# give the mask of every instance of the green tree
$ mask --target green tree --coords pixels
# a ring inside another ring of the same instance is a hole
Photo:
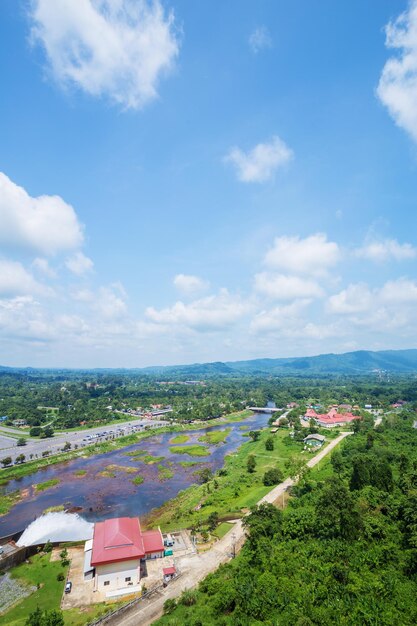
[[[17,446],[26,446],[27,444],[26,438],[22,437],[17,440]]]
[[[351,491],[361,489],[370,483],[370,467],[368,459],[363,456],[359,456],[354,459],[352,472],[349,484]]]
[[[21,454],[16,457],[15,462],[16,464],[20,464],[24,462],[26,458],[24,454]]]
[[[283,481],[283,475],[280,469],[278,468],[272,468],[265,472],[263,479],[263,484],[266,486],[270,486],[278,484]]]
[[[213,511],[208,517],[207,521],[209,530],[212,531],[216,529],[219,520],[219,516],[217,512],[218,511]]]
[[[12,457],[10,456],[6,457],[5,457],[1,460],[1,464],[4,466],[2,467],[6,467],[12,464]]]
[[[340,477],[342,473],[344,468],[344,464],[343,457],[340,451],[338,450],[337,450],[332,453],[331,458],[331,464],[335,473]]]
[[[317,499],[316,506],[317,533],[319,537],[328,538],[340,538],[350,540],[357,539],[361,526],[361,521],[360,516],[355,506],[355,502],[351,494],[343,482],[337,478],[333,478],[328,480]]]
[[[43,552],[48,553],[52,552],[53,546],[49,539],[44,545]]]
[[[247,461],[247,471],[250,473],[254,473],[255,471],[256,465],[256,461],[254,456],[253,455],[249,455]]]
[[[273,451],[274,449],[274,441],[272,437],[268,437],[265,442],[265,449],[268,451]]]
[[[31,437],[36,437],[40,436],[41,432],[41,430],[40,426],[32,426],[29,433]]]
[[[249,436],[250,436],[253,442],[255,442],[259,440],[261,434],[259,430],[255,431],[251,431],[249,432]]]

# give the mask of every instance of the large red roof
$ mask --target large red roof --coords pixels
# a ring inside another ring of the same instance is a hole
[[[160,530],[150,530],[142,533],[144,548],[146,553],[159,552],[164,551],[164,545],[162,535]]]
[[[361,419],[360,416],[354,416],[352,413],[348,412],[342,414],[337,412],[337,408],[333,407],[325,414],[317,414],[314,409],[307,409],[305,416],[307,417],[316,419],[320,423],[325,424],[348,423],[352,421],[357,419]]]
[[[106,520],[95,524],[94,529],[93,543],[91,563],[93,566],[118,561],[143,558],[145,553],[139,519],[126,517]]]

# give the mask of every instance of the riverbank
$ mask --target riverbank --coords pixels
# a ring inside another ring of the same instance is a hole
[[[271,486],[265,486],[263,482],[265,472],[277,467],[284,477],[292,474],[288,464],[294,464],[310,461],[311,453],[303,450],[303,444],[295,441],[290,437],[288,429],[283,429],[272,435],[267,427],[261,433],[258,441],[249,440],[241,445],[236,453],[226,456],[224,466],[205,484],[194,484],[163,505],[146,516],[143,522],[147,527],[161,526],[164,531],[186,528],[199,528],[205,525],[210,514],[216,512],[221,520],[240,518],[257,502],[271,490]],[[247,461],[250,454],[255,460],[254,472],[248,472]],[[274,450],[266,450],[265,442],[272,437]]]
[[[120,437],[114,440],[87,445],[81,449],[73,450],[43,458],[24,462],[24,463],[0,469],[0,486],[5,484],[11,480],[32,474],[42,468],[77,458],[87,458],[97,454],[113,451],[137,443],[154,435],[169,432],[180,432],[185,429],[190,430],[198,430],[213,426],[225,424],[232,422],[239,421],[253,415],[253,412],[245,409],[210,421],[202,421],[197,424],[175,424],[156,429],[152,428],[144,431]]]

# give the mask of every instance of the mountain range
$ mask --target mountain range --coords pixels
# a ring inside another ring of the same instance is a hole
[[[188,365],[158,366],[128,369],[118,368],[101,368],[73,370],[89,373],[94,372],[105,372],[120,373],[134,372],[159,376],[198,378],[212,376],[253,375],[293,375],[306,376],[335,374],[340,375],[363,375],[378,372],[385,372],[395,374],[417,373],[417,349],[401,350],[369,351],[363,350],[337,354],[332,353],[306,357],[280,358],[262,358],[249,360],[224,362],[197,363]],[[42,370],[30,367],[24,368],[16,368],[0,366],[0,373],[33,373],[37,371],[50,372],[64,372],[69,370],[63,368],[50,368]]]

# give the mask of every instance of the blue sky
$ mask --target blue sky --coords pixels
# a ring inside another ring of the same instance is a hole
[[[283,0],[210,2],[119,0],[1,0],[0,11],[0,363],[7,365],[91,367],[131,366],[302,355],[352,350],[416,347],[417,325],[417,0],[287,2]]]

